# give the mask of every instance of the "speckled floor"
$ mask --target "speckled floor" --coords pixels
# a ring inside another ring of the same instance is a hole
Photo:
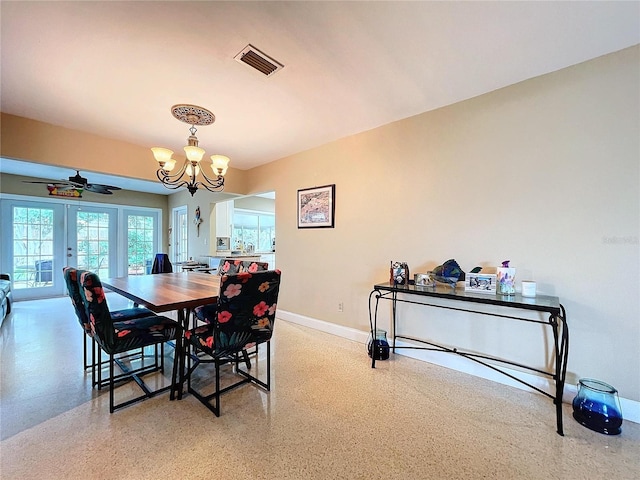
[[[269,394],[248,385],[224,395],[221,417],[217,418],[189,394],[179,403],[163,395],[109,415],[107,391],[91,390],[90,379],[81,369],[81,335],[68,298],[17,303],[1,329],[1,407],[0,479],[11,479],[303,479],[637,479],[640,472],[640,425],[625,421],[621,436],[605,436],[584,428],[572,419],[570,405],[564,405],[565,437],[556,434],[553,403],[544,397],[401,356],[380,363],[372,370],[363,345],[278,320],[274,337],[272,390]],[[113,309],[126,306],[120,296],[107,296]]]

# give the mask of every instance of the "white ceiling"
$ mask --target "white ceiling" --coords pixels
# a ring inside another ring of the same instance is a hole
[[[164,146],[181,153],[189,127],[173,118],[169,108],[176,103],[192,103],[212,110],[217,118],[215,124],[197,129],[200,145],[208,152],[228,155],[234,168],[247,169],[369,129],[450,104],[640,43],[640,2],[350,2],[339,1],[301,2],[25,2],[1,1],[1,111],[146,146]],[[249,43],[283,64],[284,68],[268,78],[233,58]],[[67,169],[54,175],[39,169],[38,173],[59,179],[74,174]],[[90,182],[118,184],[110,176],[102,182],[93,175]],[[2,161],[1,170],[5,171],[10,162]]]

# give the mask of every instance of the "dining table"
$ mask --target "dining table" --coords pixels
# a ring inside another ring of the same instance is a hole
[[[177,311],[177,320],[186,332],[189,327],[189,319],[194,308],[203,305],[217,303],[220,284],[220,276],[197,272],[184,272],[180,273],[163,273],[110,278],[102,280],[103,286],[156,313]],[[176,389],[179,400],[182,396],[184,377],[184,355],[182,355],[184,343],[184,337],[176,339],[176,353],[179,357],[178,361],[180,372],[178,386],[171,391],[171,399],[174,399]]]

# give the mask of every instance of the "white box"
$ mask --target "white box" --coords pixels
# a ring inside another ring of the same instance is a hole
[[[484,273],[480,272],[478,273],[467,273],[465,276],[465,291],[469,292],[495,295],[497,291],[497,274]]]

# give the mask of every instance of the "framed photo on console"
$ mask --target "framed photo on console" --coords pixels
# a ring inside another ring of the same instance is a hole
[[[465,291],[470,292],[488,294],[496,294],[497,276],[496,274],[482,273],[467,273],[465,279]]]
[[[298,190],[297,201],[298,223],[298,228],[334,228],[335,206],[335,184]]]

